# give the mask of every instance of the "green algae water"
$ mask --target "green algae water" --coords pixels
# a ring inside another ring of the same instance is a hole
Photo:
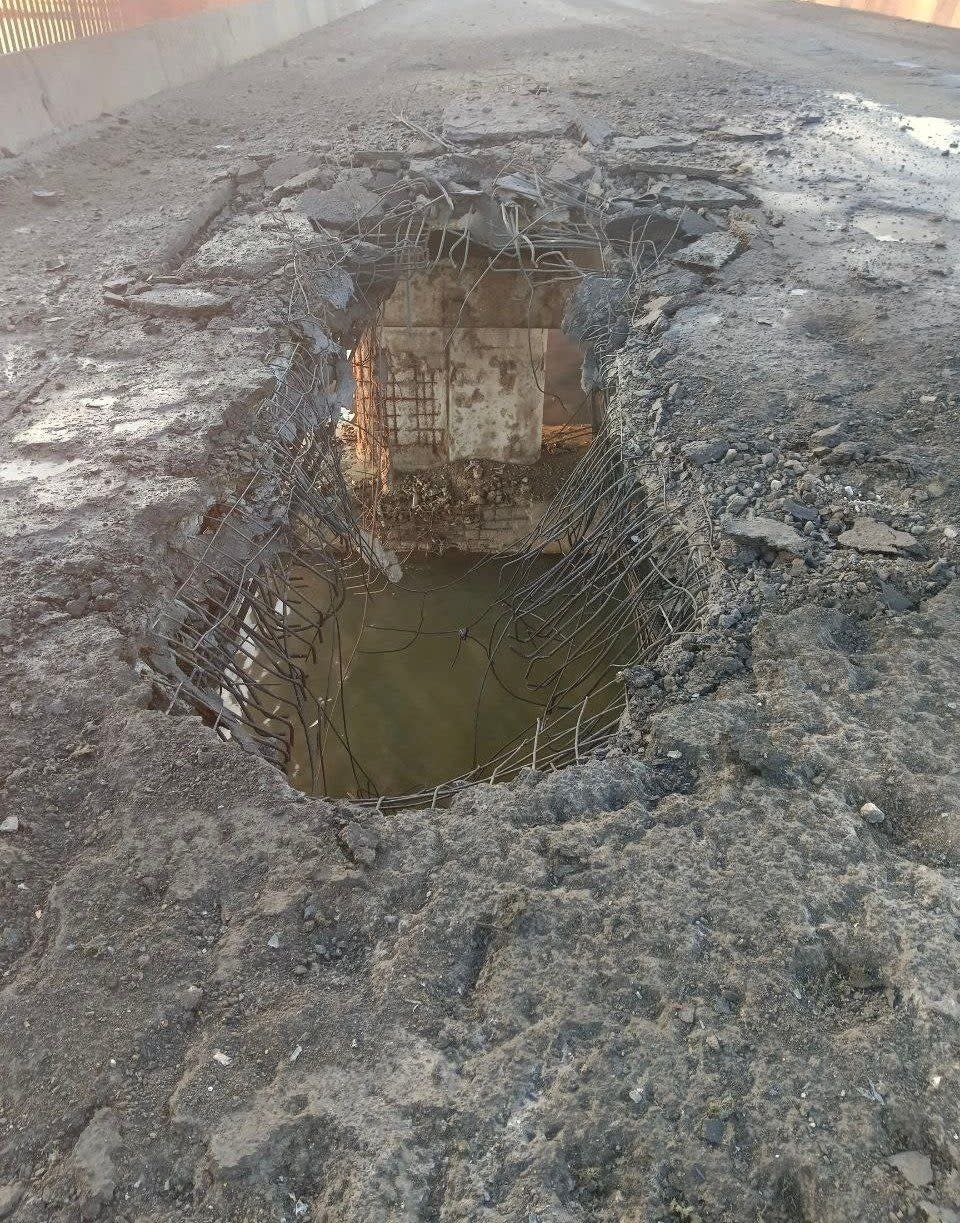
[[[402,582],[373,595],[350,595],[338,617],[338,631],[329,633],[315,664],[309,668],[309,685],[314,694],[324,693],[329,724],[323,737],[323,776],[315,777],[314,790],[333,795],[355,794],[364,788],[364,771],[382,794],[411,793],[467,772],[519,736],[529,734],[542,710],[535,693],[526,692],[525,662],[508,651],[498,652],[496,675],[491,672],[486,647],[503,614],[500,566],[485,558],[450,552],[437,556],[421,556],[405,562]],[[291,781],[306,780],[307,762],[302,742],[294,756]],[[338,657],[347,661],[348,676],[337,693]],[[545,558],[536,569],[540,573],[553,563]],[[500,681],[523,694],[520,699]]]
[[[349,595],[336,616],[322,625],[312,656],[300,660],[312,706],[292,721],[291,757],[287,771],[291,783],[305,792],[343,798],[417,794],[466,774],[523,740],[531,739],[547,708],[566,712],[560,739],[544,733],[541,760],[573,740],[578,718],[589,720],[607,710],[610,694],[589,695],[613,676],[612,664],[591,665],[591,653],[579,654],[580,641],[550,642],[545,661],[530,641],[533,624],[513,620],[508,600],[517,567],[500,559],[451,552],[407,558],[401,581],[374,593],[362,587]],[[306,624],[306,606],[321,605],[325,593],[313,575],[301,570],[291,574],[286,600],[291,623]],[[543,556],[523,561],[525,585],[535,581],[557,563],[556,557]],[[282,689],[263,670],[255,677],[278,694]],[[569,657],[572,675],[556,676]],[[550,698],[562,686],[562,698],[551,707]],[[624,641],[624,658],[629,657],[631,642]]]

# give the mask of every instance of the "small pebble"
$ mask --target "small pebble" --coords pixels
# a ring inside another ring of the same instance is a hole
[[[875,804],[871,802],[866,802],[860,808],[860,815],[869,823],[875,825],[882,823],[885,819],[885,813]]]

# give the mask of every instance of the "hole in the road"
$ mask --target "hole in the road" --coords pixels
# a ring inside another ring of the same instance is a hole
[[[250,443],[255,462],[230,504],[210,512],[186,550],[190,556],[161,627],[164,648],[153,656],[167,709],[200,711],[221,733],[277,763],[303,792],[409,805],[438,803],[479,780],[506,780],[524,767],[554,768],[596,751],[623,723],[626,703],[620,670],[648,658],[700,614],[700,572],[685,533],[645,500],[640,477],[623,459],[621,431],[610,425],[600,393],[581,389],[581,351],[562,331],[567,300],[597,264],[597,246],[480,252],[445,232],[416,247],[420,258],[336,338],[312,317],[304,327],[308,340],[289,355],[275,396],[260,409]]]

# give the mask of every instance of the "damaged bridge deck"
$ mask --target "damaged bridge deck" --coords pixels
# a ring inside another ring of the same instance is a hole
[[[954,760],[960,702],[958,363],[957,35],[813,5],[737,0],[721,3],[383,2],[243,66],[3,164],[0,646],[0,1216],[31,1223],[49,1219],[536,1220],[954,1221],[960,1214],[958,1117],[958,790]],[[335,255],[398,184],[434,181],[423,199],[483,191],[470,225],[490,241],[532,181],[573,190],[608,250],[576,327],[618,451],[677,540],[695,538],[708,580],[700,616],[624,676],[631,721],[566,769],[526,768],[507,785],[480,785],[435,810],[380,812],[298,794],[268,761],[222,741],[202,718],[158,710],[149,631],[177,587],[188,542],[213,532],[262,454],[256,414],[276,391],[318,286],[349,331],[371,308],[371,279]]]

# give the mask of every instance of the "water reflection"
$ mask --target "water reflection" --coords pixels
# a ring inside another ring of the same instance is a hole
[[[326,624],[315,656],[305,664],[307,686],[320,705],[313,730],[294,725],[290,780],[301,789],[331,795],[412,794],[469,772],[507,746],[531,736],[553,693],[563,692],[550,714],[572,709],[554,741],[544,732],[544,757],[571,744],[580,708],[586,725],[610,705],[609,693],[587,698],[594,689],[612,680],[617,642],[587,642],[585,637],[551,644],[544,658],[528,661],[533,649],[522,641],[529,626],[512,624],[506,603],[511,585],[511,567],[496,559],[449,552],[441,556],[422,556],[406,561],[402,582],[375,593],[360,589],[348,597],[336,620]],[[322,592],[311,590],[311,575],[300,572],[291,579],[287,614],[296,621],[299,600],[321,602]],[[525,580],[532,581],[558,563],[552,556],[525,559]],[[636,651],[636,637],[625,634],[620,661],[627,662]]]

